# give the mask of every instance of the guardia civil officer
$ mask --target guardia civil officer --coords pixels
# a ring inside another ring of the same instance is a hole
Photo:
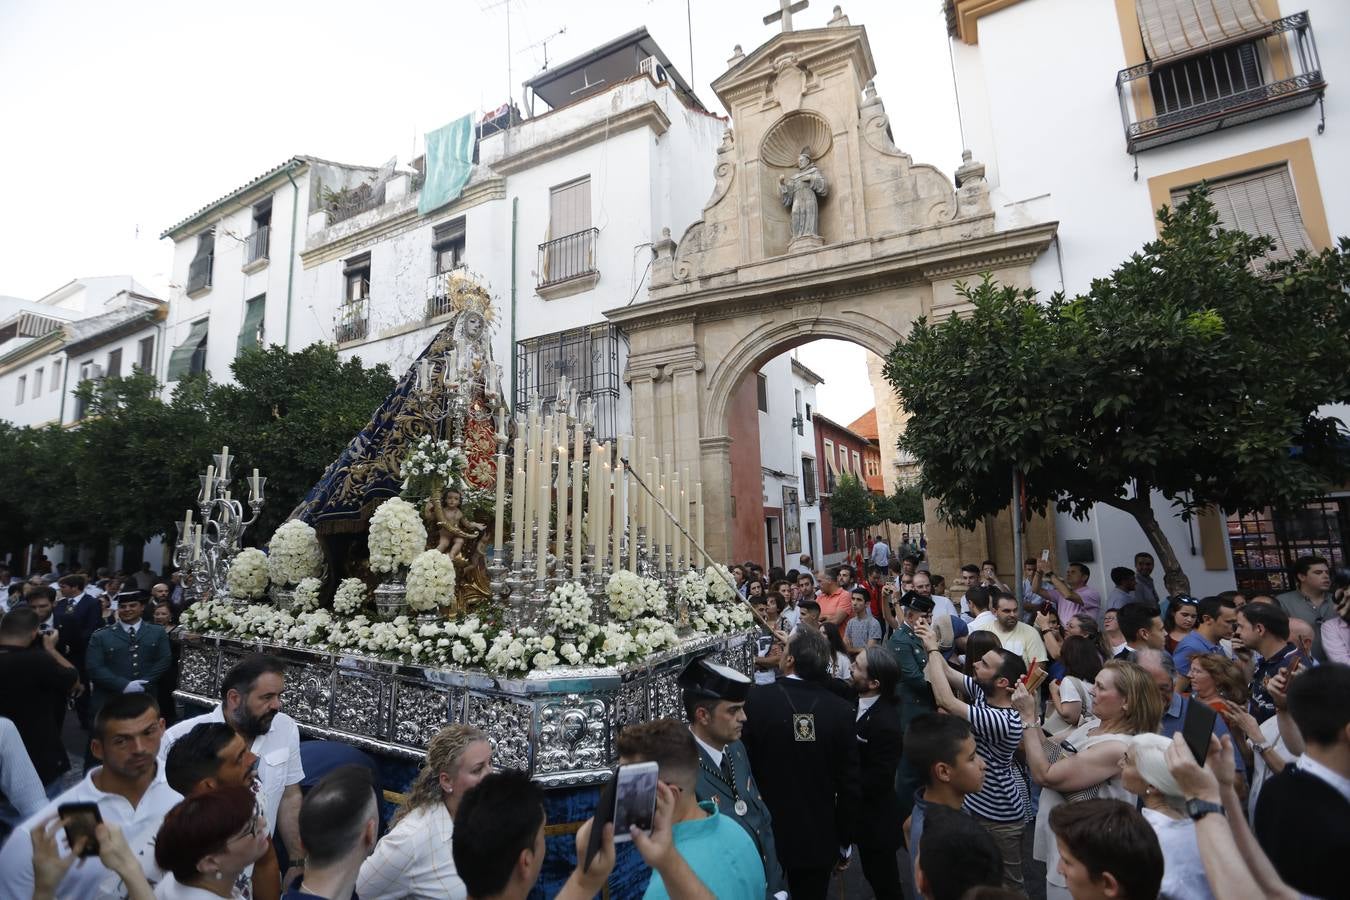
[[[893,653],[899,666],[900,676],[895,691],[902,734],[907,730],[910,722],[918,716],[936,711],[936,705],[931,688],[925,675],[927,654],[914,629],[918,623],[931,624],[935,603],[930,597],[911,591],[901,598],[903,619],[884,646]],[[908,816],[913,807],[913,797],[920,783],[919,773],[913,772],[902,757],[898,769],[895,785],[901,821]]]
[[[790,637],[779,666],[783,677],[771,685],[756,685],[748,695],[745,708],[746,720],[742,740],[773,820],[775,842],[793,900],[825,900],[832,871],[848,864],[857,823],[859,796],[859,757],[855,732],[855,709],[820,683],[832,654],[828,643],[816,629],[802,626]]]
[[[734,819],[748,832],[759,851],[766,875],[768,897],[785,896],[787,887],[775,848],[771,814],[752,775],[750,761],[740,737],[746,720],[745,701],[752,685],[751,680],[738,671],[700,657],[688,664],[680,676],[685,712],[699,750],[699,774],[696,792],[699,801],[711,800],[717,804],[720,813]]]

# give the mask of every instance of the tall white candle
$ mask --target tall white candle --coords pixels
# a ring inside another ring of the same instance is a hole
[[[583,446],[579,433],[577,443],[577,453],[572,463],[572,489],[571,493],[572,515],[572,574],[574,579],[579,580],[582,574],[583,548],[582,540],[583,508],[582,496],[584,480],[584,456],[580,448]]]
[[[671,485],[669,495],[669,506],[672,514],[670,522],[671,530],[672,560],[672,567],[678,569],[681,563],[682,553],[681,536],[679,530],[679,506],[682,496],[678,472],[671,472]]]
[[[494,518],[494,551],[499,554],[503,551],[504,531],[506,457],[503,445],[496,456],[495,483],[496,488]]]
[[[517,467],[513,473],[512,507],[513,563],[524,560],[526,528],[525,495],[528,491],[526,470],[522,467]]]
[[[192,558],[194,562],[198,560],[200,556],[202,545],[202,525],[193,526],[193,554]]]
[[[589,464],[586,505],[586,541],[588,552],[593,552],[595,548],[597,535],[600,469],[600,455],[598,442],[592,440]]]
[[[185,517],[183,521],[181,535],[181,540],[185,545],[192,539],[192,509],[185,510]]]
[[[563,567],[565,558],[566,547],[568,486],[568,448],[565,441],[558,444],[557,450],[558,456],[558,469],[556,511],[556,527],[555,556],[558,562],[560,572],[565,571]]]
[[[701,481],[695,483],[695,493],[694,497],[696,522],[695,535],[699,548],[704,547],[704,513]],[[701,553],[696,552],[696,565],[701,567],[704,563]]]
[[[664,483],[660,483],[657,488],[656,495],[656,508],[654,532],[655,532],[654,545],[655,550],[654,557],[657,572],[665,571],[666,522],[664,513],[660,511],[660,505],[665,503],[666,495],[666,487]]]
[[[548,532],[548,517],[545,511],[538,521],[538,525],[536,551],[537,555],[536,566],[536,580],[544,580],[547,576]],[[539,488],[539,493],[537,501],[537,508],[541,510],[547,510],[549,502],[549,486],[547,478],[541,477],[538,484]]]
[[[596,553],[598,571],[604,573],[608,571],[606,566],[609,530],[609,509],[612,493],[611,484],[612,475],[606,446],[601,444],[601,462],[600,485],[597,508]]]
[[[622,568],[621,545],[625,522],[624,517],[623,497],[626,479],[624,466],[621,461],[616,463],[613,473],[613,514],[611,530],[612,534],[612,553],[613,567],[616,571]]]

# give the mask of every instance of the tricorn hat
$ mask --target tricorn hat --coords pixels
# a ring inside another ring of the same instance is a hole
[[[752,685],[750,679],[741,672],[721,664],[713,662],[706,657],[700,657],[690,662],[679,675],[678,682],[687,695],[703,698],[724,700],[734,702],[744,702]]]

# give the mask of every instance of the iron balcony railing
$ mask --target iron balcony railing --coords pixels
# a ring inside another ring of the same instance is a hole
[[[345,303],[339,308],[335,323],[335,341],[338,345],[366,339],[369,332],[369,320],[370,300],[368,296],[357,300]]]
[[[1119,71],[1116,82],[1128,152],[1134,153],[1312,105],[1320,100],[1326,87],[1307,11],[1277,19],[1263,28],[1181,58],[1148,62]]]
[[[213,262],[214,254],[209,254],[194,259],[190,264],[187,292],[191,294],[209,288],[212,283]]]
[[[538,248],[538,289],[560,284],[574,279],[596,274],[595,251],[598,228],[592,228],[542,243]]]
[[[452,269],[431,275],[427,278],[426,301],[426,318],[431,319],[452,312],[453,297],[450,285],[452,277],[468,278],[468,269],[462,265]]]
[[[261,226],[245,238],[245,250],[246,264],[251,264],[255,262],[269,258],[269,244],[270,226]]]

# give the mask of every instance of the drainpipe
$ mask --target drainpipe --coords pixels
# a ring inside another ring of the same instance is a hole
[[[288,353],[291,349],[290,344],[291,316],[294,272],[296,229],[297,225],[299,187],[292,175],[293,164],[287,168],[285,173],[293,189],[292,219],[290,243],[288,250],[288,276],[284,334],[285,348]]]
[[[62,382],[60,406],[58,417],[58,427],[64,428],[64,409],[66,401],[69,369],[72,357],[66,352],[62,375]]]
[[[516,354],[517,292],[517,235],[518,213],[518,197],[513,197],[512,204],[511,237],[511,258],[510,291],[511,302],[510,315],[510,352],[509,357],[511,366],[510,377],[510,407],[514,413],[517,392],[516,387],[516,377],[517,371]]]

